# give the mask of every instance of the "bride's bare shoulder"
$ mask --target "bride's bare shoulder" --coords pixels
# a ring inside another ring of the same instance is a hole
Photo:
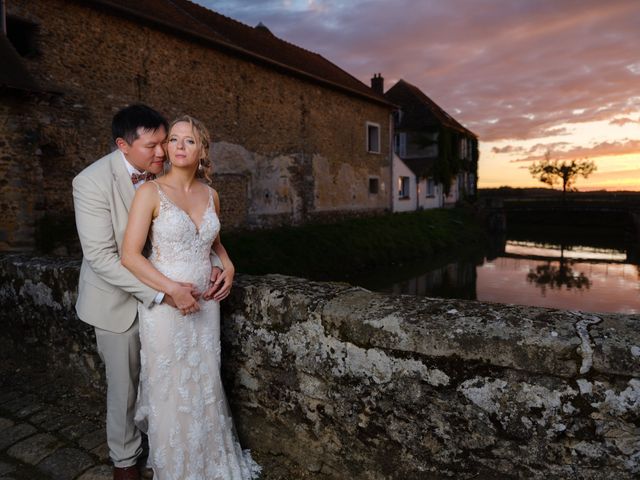
[[[136,196],[153,197],[157,196],[159,187],[155,181],[147,181],[136,190]]]
[[[214,200],[218,201],[219,199],[218,192],[212,187],[208,185],[207,186],[207,187],[210,193],[213,195],[214,199]]]

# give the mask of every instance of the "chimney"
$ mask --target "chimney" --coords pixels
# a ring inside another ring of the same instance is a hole
[[[384,79],[381,75],[381,73],[377,73],[379,74],[374,74],[373,78],[371,80],[371,87],[375,92],[380,94],[381,95],[385,94],[384,93]]]

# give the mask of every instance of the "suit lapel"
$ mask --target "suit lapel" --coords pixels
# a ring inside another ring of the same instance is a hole
[[[129,210],[135,194],[135,190],[131,180],[131,178],[126,168],[122,157],[122,153],[118,150],[112,153],[111,163],[114,180],[115,185],[126,207],[127,211]]]

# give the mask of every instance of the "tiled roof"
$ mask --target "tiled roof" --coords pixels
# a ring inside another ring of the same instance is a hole
[[[404,127],[421,129],[428,126],[428,120],[425,114],[425,109],[432,113],[433,115],[441,124],[459,132],[467,134],[477,138],[475,134],[463,126],[452,117],[425,94],[417,87],[401,79],[385,93],[385,98],[391,102],[400,106],[403,113],[403,120],[401,120],[400,128]]]
[[[27,70],[20,56],[16,51],[7,37],[0,34],[0,57],[2,60],[2,67],[0,70],[0,86],[22,90],[36,92],[41,92],[45,90],[38,83]]]
[[[164,29],[192,37],[239,55],[312,80],[391,107],[385,98],[351,75],[320,55],[304,49],[280,39],[274,35],[263,25],[254,28],[186,0],[140,0],[133,2],[129,0],[89,0],[93,3],[113,9],[129,17],[136,17],[156,25]]]

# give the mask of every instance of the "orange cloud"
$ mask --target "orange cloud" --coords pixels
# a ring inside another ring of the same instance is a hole
[[[578,146],[572,148],[564,151],[552,148],[547,149],[551,152],[551,157],[555,159],[574,159],[625,155],[638,153],[640,157],[640,140],[627,140],[616,142],[602,142],[590,147]],[[509,161],[512,163],[529,162],[536,161],[543,159],[546,152],[546,148],[541,154],[536,154],[521,158],[516,159]],[[548,144],[551,147],[555,144]]]
[[[626,117],[622,117],[624,118],[618,118],[610,121],[609,124],[622,126],[628,123],[640,123],[640,120],[636,120]]]

